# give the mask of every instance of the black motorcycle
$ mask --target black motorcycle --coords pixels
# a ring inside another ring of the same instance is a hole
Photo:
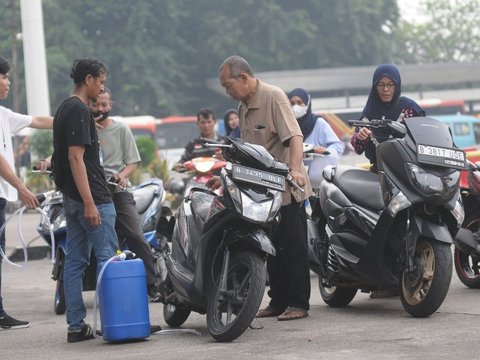
[[[454,252],[454,263],[456,272],[461,282],[469,288],[480,288],[480,243],[472,234],[480,230],[480,169],[478,165],[468,162],[467,176],[468,184],[468,188],[464,188],[461,193],[465,211],[465,220],[462,226],[454,240],[455,247]]]
[[[175,217],[165,218],[159,232],[171,240],[171,252],[166,254],[167,279],[164,291],[164,319],[170,327],[179,327],[186,321],[191,311],[206,314],[208,330],[214,339],[223,342],[231,341],[243,334],[253,320],[264,296],[266,272],[265,263],[267,255],[274,255],[275,251],[269,237],[282,204],[282,193],[285,189],[285,182],[288,172],[288,165],[276,161],[264,147],[237,140],[231,140],[229,144],[214,144],[223,148],[223,155],[228,162],[220,176],[223,186],[223,195],[218,195],[205,188],[193,188],[178,208]]]
[[[364,292],[392,288],[399,289],[402,304],[405,310],[414,317],[428,317],[440,307],[448,291],[452,272],[452,256],[450,247],[454,237],[463,221],[464,212],[460,198],[459,182],[460,170],[465,168],[466,157],[464,152],[455,148],[447,125],[428,117],[406,118],[403,123],[384,119],[367,122],[350,120],[350,125],[381,129],[389,135],[389,139],[376,145],[379,174],[348,166],[328,167],[324,172],[325,181],[321,183],[309,225],[309,253],[311,269],[319,275],[319,285],[322,298],[330,306],[344,306],[350,303],[359,289]]]

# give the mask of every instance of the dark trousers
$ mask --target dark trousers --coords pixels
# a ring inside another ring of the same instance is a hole
[[[276,250],[276,256],[268,256],[267,263],[267,268],[270,280],[270,289],[267,294],[271,297],[270,306],[275,309],[282,310],[289,306],[309,310],[310,286],[310,274],[308,262],[307,226],[306,215],[304,206],[301,206],[293,201],[290,205],[283,206],[281,210],[281,220],[278,226],[275,230],[272,240]]]
[[[6,200],[2,198],[0,198],[0,228],[2,227],[5,222],[5,216]],[[1,271],[3,257],[0,257],[0,316],[4,314],[5,313],[3,307],[2,299],[1,294],[1,285],[2,269]],[[3,231],[0,236],[0,245],[3,252],[5,254],[6,249],[5,242],[6,244],[5,235],[5,231]]]
[[[132,194],[127,191],[118,191],[113,194],[113,200],[115,208],[117,214],[115,228],[118,235],[119,241],[126,240],[129,250],[136,254],[137,258],[142,259],[144,263],[146,274],[147,285],[151,285],[155,284],[156,278],[155,266],[152,253],[149,245],[145,240],[143,234],[140,217],[135,207],[135,202]]]

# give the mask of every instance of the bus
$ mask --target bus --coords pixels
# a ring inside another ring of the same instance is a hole
[[[159,154],[162,159],[166,159],[170,168],[178,161],[183,153],[186,144],[191,140],[199,136],[199,130],[197,124],[197,116],[177,116],[173,115],[168,117],[156,120],[156,126],[155,130],[156,142]]]

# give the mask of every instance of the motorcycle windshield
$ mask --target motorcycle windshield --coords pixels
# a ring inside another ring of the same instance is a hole
[[[413,139],[415,145],[419,144],[435,146],[443,148],[453,148],[454,146],[450,130],[447,124],[429,117],[415,117],[403,119],[408,129],[409,137]]]
[[[232,144],[234,144],[241,154],[240,158],[237,158],[243,165],[250,166],[270,171],[281,174],[288,174],[288,166],[285,164],[276,160],[263,146],[246,142],[240,139],[236,140],[231,140]]]
[[[408,130],[407,144],[416,151],[418,162],[423,164],[451,168],[462,170],[466,168],[466,155],[464,151],[456,148],[453,142],[451,132],[448,125],[435,119],[427,117],[416,117],[404,119]]]

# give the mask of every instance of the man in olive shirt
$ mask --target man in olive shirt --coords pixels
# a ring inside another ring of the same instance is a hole
[[[268,293],[271,298],[269,305],[257,313],[257,317],[269,317],[278,316],[278,320],[292,320],[308,316],[310,291],[310,279],[308,263],[307,228],[304,200],[313,194],[303,162],[303,136],[286,95],[280,88],[264,83],[255,77],[249,64],[241,56],[231,56],[225,60],[220,69],[220,83],[233,99],[240,101],[239,111],[241,138],[248,142],[264,146],[274,157],[283,162],[289,164],[291,176],[296,183],[304,188],[304,192],[289,187],[283,196],[283,205],[281,211],[281,221],[272,238],[276,251],[276,256],[268,256],[267,267],[270,279],[270,289]]]

